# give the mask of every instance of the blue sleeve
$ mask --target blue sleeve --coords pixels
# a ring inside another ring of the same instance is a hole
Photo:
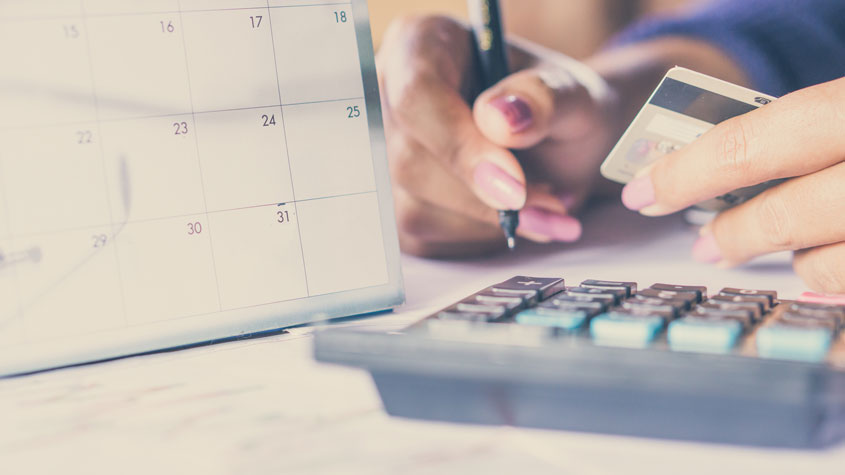
[[[657,17],[635,25],[617,37],[615,43],[632,43],[668,35],[686,36],[704,40],[723,50],[745,70],[755,89],[776,96],[780,96],[792,91],[845,76],[845,0],[716,0],[677,16]]]

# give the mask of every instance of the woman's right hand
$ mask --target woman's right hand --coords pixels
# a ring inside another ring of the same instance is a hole
[[[479,86],[471,34],[464,25],[442,16],[397,20],[389,30],[377,59],[388,147],[402,250],[427,257],[446,257],[485,254],[504,248],[504,236],[498,225],[496,209],[521,209],[520,236],[539,242],[578,240],[582,226],[571,214],[587,197],[599,177],[599,165],[625,124],[616,95],[600,76],[585,66],[559,54],[523,42],[511,49],[511,67],[517,72],[484,92]]]

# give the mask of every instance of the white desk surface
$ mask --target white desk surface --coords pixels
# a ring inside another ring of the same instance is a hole
[[[1,473],[305,473],[415,474],[420,473],[575,473],[582,474],[655,473],[767,473],[845,473],[845,447],[816,452],[755,449],[562,432],[452,425],[390,418],[381,411],[379,398],[366,372],[319,364],[312,359],[312,328],[298,328],[279,336],[129,359],[0,381],[0,468]],[[404,258],[408,304],[393,314],[341,323],[394,330],[489,284],[517,275],[562,276],[574,283],[587,278],[708,285],[712,291],[724,286],[777,289],[787,299],[805,290],[790,269],[788,256],[775,256],[738,270],[719,270],[693,263],[687,256],[696,233],[677,217],[649,221],[612,206],[591,212],[584,243],[573,246],[524,246],[516,254],[462,263]]]

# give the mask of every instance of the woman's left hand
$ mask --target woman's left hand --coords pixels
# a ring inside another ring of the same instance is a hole
[[[794,251],[793,267],[812,289],[820,292],[845,294],[845,77],[796,92],[757,110],[722,123],[682,150],[663,158],[639,174],[623,191],[622,199],[627,207],[648,216],[665,215],[740,188],[782,178],[794,178],[766,191],[748,202],[724,212],[702,230],[702,235],[693,247],[693,255],[697,260],[726,266],[736,266],[757,256],[780,251]]]

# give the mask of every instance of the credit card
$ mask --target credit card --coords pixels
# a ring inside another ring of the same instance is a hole
[[[721,122],[754,110],[774,101],[774,97],[684,68],[676,67],[669,71],[601,166],[601,174],[610,180],[625,184],[630,182],[638,171],[665,155],[681,149]],[[785,180],[775,180],[734,191],[695,206],[710,211],[721,211],[743,203]]]

